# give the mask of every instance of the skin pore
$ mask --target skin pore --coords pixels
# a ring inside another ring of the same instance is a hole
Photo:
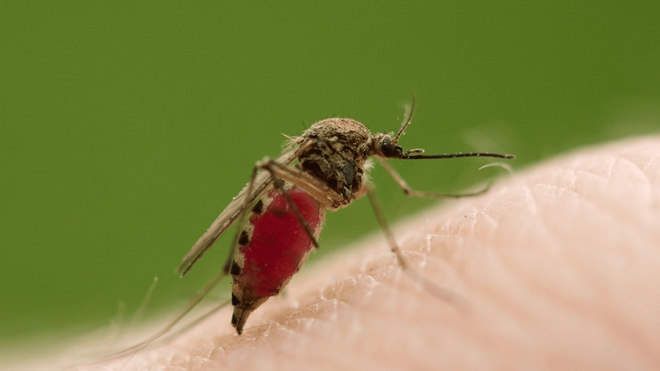
[[[239,338],[229,323],[232,308],[226,307],[169,343],[140,352],[131,359],[75,368],[82,370],[345,370],[509,370],[513,369],[650,370],[660,367],[660,172],[660,136],[625,140],[580,150],[537,165],[498,182],[489,192],[479,197],[446,202],[392,229],[409,265],[433,283],[450,290],[464,299],[461,306],[444,302],[401,271],[380,233],[337,255],[304,270],[290,283],[285,297],[271,299],[250,317],[243,334]]]

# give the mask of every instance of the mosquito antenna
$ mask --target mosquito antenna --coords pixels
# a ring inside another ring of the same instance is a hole
[[[424,151],[420,149],[415,149],[404,152],[401,156],[394,157],[392,158],[408,160],[425,159],[448,159],[452,158],[473,157],[487,157],[507,159],[516,159],[515,155],[509,154],[502,154],[486,152],[466,152],[438,154],[430,154],[428,155],[420,154]]]
[[[404,120],[401,127],[394,138],[392,140],[392,144],[395,145],[397,144],[400,137],[404,132],[407,127],[411,122],[414,115],[415,107],[416,109],[416,98],[413,94],[411,105],[409,111],[407,112],[407,116]]]

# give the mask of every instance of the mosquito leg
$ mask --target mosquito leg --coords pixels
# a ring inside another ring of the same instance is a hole
[[[287,191],[284,189],[282,180],[276,177],[273,184],[276,189],[285,199],[287,203],[292,210],[298,220],[299,223],[303,228],[307,234],[315,248],[319,248],[318,242],[307,221],[303,216],[295,202],[294,203]]]
[[[208,283],[198,292],[195,295],[177,315],[160,331],[151,337],[144,341],[119,352],[95,361],[94,363],[98,363],[107,361],[130,355],[131,358],[140,351],[172,330],[172,328],[192,310],[198,303],[202,301],[213,288],[227,275],[223,272],[221,272]],[[230,302],[228,301],[221,304],[216,310],[227,305]],[[131,359],[129,358],[127,362]]]
[[[478,196],[488,191],[491,186],[491,183],[487,184],[483,189],[475,192],[456,194],[446,194],[413,190],[388,162],[386,159],[379,158],[381,164],[389,173],[406,195],[417,197],[441,199],[471,197]]]
[[[282,181],[274,169],[279,166],[285,169],[289,169],[289,167],[281,164],[269,158],[267,158],[262,161],[258,161],[254,167],[250,181],[247,187],[247,194],[251,196],[254,185],[259,170],[265,170],[269,172],[274,180],[273,185],[283,196],[295,214],[299,222],[310,238],[316,248],[320,247],[309,225],[300,212],[297,206],[288,194],[282,187]],[[234,236],[228,256],[223,267],[223,273],[227,275],[230,271],[236,249],[240,236],[242,227],[248,214],[250,198],[246,198],[241,213],[238,218],[238,228]],[[304,147],[310,146],[305,144]]]
[[[325,183],[305,172],[295,167],[289,167],[278,163],[270,159],[266,158],[258,166],[269,171],[273,177],[279,178],[285,181],[293,184],[301,188],[321,203],[330,208],[335,209],[345,205],[351,201],[345,201],[344,197],[332,189]]]
[[[203,300],[214,287],[223,279],[228,275],[240,234],[240,230],[235,235],[226,261],[221,272],[217,275],[199,291],[173,319],[158,333],[146,340],[123,351],[101,360],[107,360],[136,353],[141,350],[167,333],[199,303]],[[245,201],[238,219],[240,227],[244,224],[249,204],[252,199],[249,197],[245,197]],[[253,190],[256,177],[260,168],[255,165],[251,177],[247,187],[247,195],[251,195]],[[192,265],[202,255],[198,255],[192,261],[183,274],[185,274]],[[222,303],[221,307],[226,305],[230,302]]]
[[[147,340],[128,349],[122,352],[112,356],[112,358],[129,354],[134,351],[139,351],[167,333],[188,313],[200,302],[204,299],[213,288],[223,279],[228,275],[233,260],[234,254],[240,235],[240,228],[235,235],[227,258],[221,272],[217,275],[188,302],[185,308],[180,311],[170,322],[165,328]],[[238,219],[238,225],[241,226],[245,223],[249,203],[251,199],[247,196]],[[247,195],[252,194],[254,183],[258,173],[259,167],[255,165],[250,180],[247,187]],[[223,306],[228,304],[224,302]]]
[[[249,205],[252,202],[271,184],[272,180],[271,174],[266,172],[262,172],[257,174],[255,178],[250,180],[252,187],[249,182],[239,193],[229,205],[216,219],[202,236],[197,241],[183,259],[179,266],[175,271],[181,274],[181,277],[185,276],[192,267],[204,254],[224,233],[236,220],[240,216],[241,206]],[[287,149],[277,158],[271,161],[286,167],[315,142],[308,140],[294,149]],[[248,188],[253,190],[248,194]]]
[[[398,263],[404,270],[408,269],[406,262],[397,244],[393,234],[390,229],[378,200],[373,189],[369,187],[367,190],[367,194],[371,205],[380,226],[384,233],[391,250],[397,258]]]
[[[281,181],[286,181],[301,188],[317,200],[329,207],[339,207],[344,201],[343,197],[327,185],[316,178],[301,170],[293,167],[285,166],[266,157],[262,162],[258,163],[257,166],[268,171],[275,180],[272,185],[281,193],[296,216],[300,224],[304,229],[310,238],[314,246],[318,248],[319,244],[310,227],[289,195],[282,187]]]
[[[456,307],[463,308],[465,305],[465,300],[462,296],[451,290],[447,289],[435,284],[427,279],[420,273],[409,267],[397,243],[384,215],[383,211],[373,189],[368,186],[367,193],[370,203],[378,221],[385,235],[391,250],[397,258],[398,263],[406,274],[414,281],[419,284],[433,296]]]

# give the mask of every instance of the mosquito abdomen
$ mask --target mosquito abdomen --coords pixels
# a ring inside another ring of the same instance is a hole
[[[239,249],[232,265],[233,284],[232,289],[232,302],[235,308],[232,323],[240,334],[249,314],[270,297],[278,294],[305,262],[313,246],[311,240],[284,197],[274,189],[259,201],[262,206],[251,213],[249,222],[241,233]],[[319,235],[325,216],[325,209],[314,198],[298,187],[293,187],[288,190],[288,194],[309,226],[314,235]]]

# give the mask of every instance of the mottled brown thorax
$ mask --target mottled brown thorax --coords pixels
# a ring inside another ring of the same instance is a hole
[[[302,168],[322,181],[338,193],[343,196],[344,202],[342,206],[348,205],[352,200],[362,195],[361,189],[366,179],[364,172],[365,164],[372,147],[372,138],[368,129],[362,124],[355,120],[344,118],[331,118],[317,122],[313,125],[297,140],[301,144],[311,139],[314,143],[310,148],[299,156],[299,161]]]

